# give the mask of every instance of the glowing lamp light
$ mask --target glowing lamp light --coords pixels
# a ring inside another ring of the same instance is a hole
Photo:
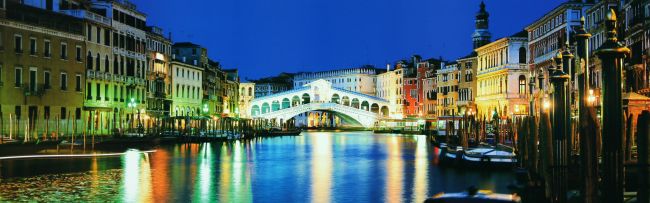
[[[164,61],[165,59],[164,55],[160,53],[155,53],[155,58],[158,60],[160,60]]]
[[[589,95],[587,99],[589,103],[594,103],[596,99],[594,95],[594,91],[590,89],[589,91]]]
[[[545,99],[543,103],[543,107],[546,111],[547,110],[550,108],[550,102],[549,101]]]

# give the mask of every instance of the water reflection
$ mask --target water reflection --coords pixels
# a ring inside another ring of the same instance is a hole
[[[142,154],[135,150],[129,150],[122,158],[123,165],[122,188],[123,196],[122,200],[125,202],[151,202],[151,173],[148,153]]]
[[[311,171],[312,185],[311,191],[312,195],[311,202],[330,202],[332,183],[331,178],[333,170],[332,149],[332,137],[330,134],[318,133],[313,135],[311,144],[312,146],[312,154],[311,163],[312,167]]]
[[[129,151],[120,157],[110,157],[78,159],[44,159],[0,161],[0,201],[49,201],[83,202],[102,201],[143,202],[422,202],[425,198],[442,191],[458,191],[472,185],[501,192],[508,192],[506,185],[514,179],[509,171],[482,171],[449,169],[437,167],[436,150],[424,136],[378,135],[368,132],[310,132],[298,137],[277,137],[224,143],[184,144],[161,147],[152,153]],[[45,182],[52,184],[38,184]]]

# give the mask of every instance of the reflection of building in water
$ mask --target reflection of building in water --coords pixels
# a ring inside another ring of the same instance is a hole
[[[310,202],[331,202],[332,191],[333,161],[333,141],[332,143],[333,136],[328,136],[325,134],[315,136],[311,139],[312,153],[312,157],[311,162],[312,166],[311,171],[312,182],[311,193],[312,198]]]

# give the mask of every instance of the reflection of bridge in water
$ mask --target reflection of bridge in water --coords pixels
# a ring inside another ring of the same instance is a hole
[[[289,91],[254,99],[251,104],[249,110],[253,118],[275,119],[278,122],[282,123],[302,113],[314,111],[328,111],[333,112],[347,120],[356,121],[356,124],[366,127],[372,127],[377,120],[383,117],[387,117],[389,112],[389,102],[384,99],[356,92],[334,87],[330,82],[321,79]]]

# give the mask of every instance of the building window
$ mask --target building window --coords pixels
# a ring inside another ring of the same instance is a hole
[[[49,89],[51,88],[51,84],[50,73],[49,71],[44,71],[44,89]]]
[[[82,60],[81,54],[82,54],[81,46],[76,46],[76,61],[81,62]]]
[[[91,100],[92,98],[92,91],[91,86],[93,85],[89,82],[87,83],[86,92],[86,98],[87,100]]]
[[[101,88],[100,84],[96,84],[95,94],[96,96],[96,100],[101,100]]]
[[[30,38],[30,55],[36,55],[37,49],[36,38]]]
[[[111,31],[107,29],[105,30],[104,31],[104,45],[106,46],[110,46],[111,39],[110,41],[111,34]]]
[[[14,36],[15,44],[14,42],[15,52],[18,53],[22,53],[23,48],[22,47],[22,36],[18,35],[16,35]]]
[[[519,94],[522,95],[526,93],[526,79],[524,75],[520,75],[519,78]]]
[[[37,88],[37,69],[32,67],[29,71],[29,90],[33,92],[36,92]]]
[[[3,86],[3,81],[2,83],[3,80],[3,76],[2,78],[3,74],[3,69],[1,63],[0,66],[0,87]]]
[[[65,90],[63,91],[67,90],[67,73],[61,73],[61,85],[60,83],[61,90]]]
[[[44,109],[44,118],[45,120],[49,120],[50,116],[50,108],[49,106],[45,106]]]
[[[14,112],[17,119],[20,119],[21,117],[21,112],[22,112],[21,110],[21,106],[17,105],[19,106],[15,106],[15,112]]]
[[[97,29],[96,42],[99,44],[101,44],[101,28],[99,27],[97,27],[96,31]]]
[[[89,24],[87,27],[87,41],[92,41],[92,26]]]
[[[22,68],[18,67],[16,67],[15,70],[15,87],[21,87],[22,85]]]
[[[48,40],[44,40],[44,56],[47,57],[51,57],[51,42]]]
[[[107,84],[105,84],[104,91],[104,99],[105,101],[109,101],[110,100],[109,95],[109,85]]]
[[[526,62],[526,49],[524,47],[520,47],[519,50],[519,63],[521,64],[525,64]]]
[[[80,74],[77,74],[76,77],[76,85],[75,89],[77,92],[81,92],[81,90],[82,78]]]
[[[65,43],[61,43],[61,48],[60,55],[61,59],[66,60],[67,58],[67,44]]]
[[[66,111],[67,111],[65,107],[61,107],[60,112],[60,119],[67,119],[67,115],[66,117],[67,114]]]
[[[75,118],[76,120],[80,120],[81,118],[81,108],[76,108],[75,111]]]

